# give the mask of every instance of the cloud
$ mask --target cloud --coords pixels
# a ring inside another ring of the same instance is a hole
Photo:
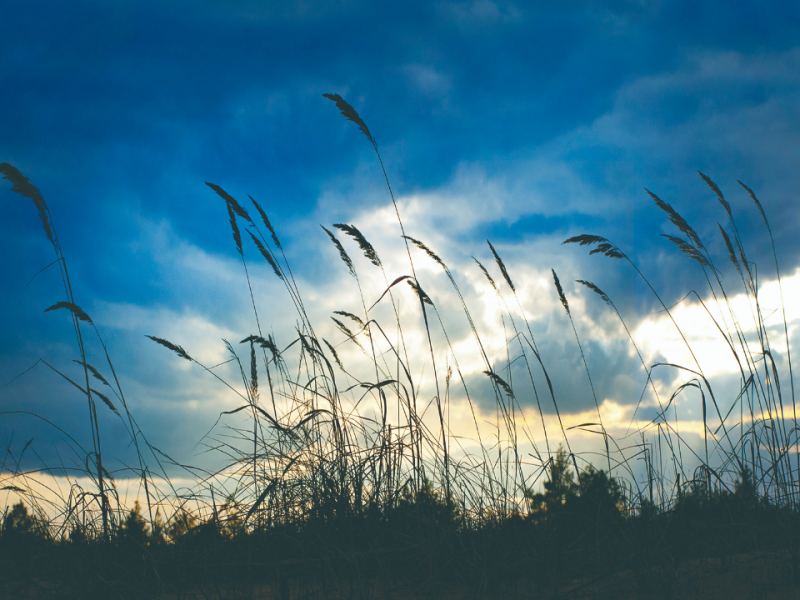
[[[11,51],[0,73],[12,93],[0,100],[7,127],[0,153],[31,177],[51,204],[79,303],[97,322],[137,419],[171,453],[189,453],[220,414],[242,400],[212,375],[144,337],[153,334],[179,344],[210,368],[231,358],[222,338],[233,344],[247,372],[248,349],[237,342],[257,331],[253,302],[262,328],[284,347],[296,339],[299,320],[289,293],[244,235],[252,295],[233,243],[223,201],[202,184],[212,180],[246,204],[248,192],[268,211],[282,241],[315,333],[335,346],[349,373],[336,373],[342,388],[399,372],[390,342],[412,372],[403,382],[425,405],[444,389],[446,366],[460,366],[450,383],[455,421],[472,426],[461,384],[466,382],[478,421],[493,419],[497,407],[488,367],[513,385],[521,410],[533,418],[540,403],[549,428],[555,416],[546,381],[530,346],[535,341],[566,423],[581,424],[597,410],[574,333],[553,287],[551,267],[562,280],[602,414],[619,429],[646,390],[637,423],[658,416],[641,363],[616,313],[574,279],[591,279],[613,299],[647,363],[692,363],[674,326],[631,266],[560,242],[579,233],[603,234],[625,251],[670,307],[694,288],[713,311],[702,271],[658,234],[677,233],[643,188],[671,203],[706,241],[737,314],[751,315],[716,225],[728,223],[714,195],[695,173],[698,168],[717,182],[731,203],[748,258],[759,266],[760,293],[782,383],[787,381],[768,236],[755,206],[735,180],[753,187],[767,211],[782,268],[789,339],[799,339],[793,307],[797,262],[794,148],[797,141],[798,53],[790,25],[766,9],[751,18],[738,8],[718,12],[712,32],[701,18],[717,6],[684,14],[685,6],[617,1],[520,7],[508,2],[423,3],[380,9],[361,3],[204,3],[193,9],[121,3],[54,9],[47,22],[18,3],[18,26],[0,26]],[[1,300],[4,319],[3,378],[8,381],[42,357],[74,376],[75,351],[69,320],[40,312],[64,295],[54,266],[21,291],[32,275],[51,261],[35,211],[5,189],[0,249],[6,257],[0,279],[10,283]],[[702,306],[689,298],[673,310],[723,404],[733,402],[739,390],[735,360]],[[3,392],[3,407],[25,406],[49,414],[86,442],[80,393],[41,365]],[[376,136],[406,233],[424,242],[446,262],[470,315],[442,267],[414,246],[407,252],[378,160],[357,129],[320,95],[339,92],[361,113]],[[354,280],[318,224],[355,223],[377,250],[386,271],[370,265],[352,239],[338,233],[360,276]],[[386,330],[356,347],[329,318],[336,309],[379,321]],[[437,309],[426,308],[439,384],[437,391],[419,301],[404,281],[367,313],[394,278],[415,273]],[[662,400],[685,380],[678,370],[658,367],[652,377]],[[697,400],[689,388],[669,409],[698,429]],[[127,450],[123,424],[111,413],[102,416],[111,449]],[[238,365],[232,361],[212,370],[244,395]],[[503,259],[518,294],[514,299],[486,243],[488,238]],[[103,350],[90,335],[90,362],[104,365]],[[487,267],[503,295],[500,300],[472,257]],[[383,373],[374,373],[372,341]],[[393,300],[404,330],[397,332]],[[487,357],[476,343],[471,318]]]
[[[474,0],[470,2],[443,2],[439,9],[448,20],[453,20],[465,26],[485,28],[500,23],[506,23],[520,19],[521,11],[513,2],[494,2],[490,0]]]
[[[440,72],[433,66],[420,64],[408,64],[403,67],[408,82],[413,86],[421,93],[432,98],[441,98],[447,94],[452,87],[452,83],[450,79],[447,75]]]

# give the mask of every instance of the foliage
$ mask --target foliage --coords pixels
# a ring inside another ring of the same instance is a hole
[[[27,506],[20,501],[10,508],[6,508],[0,523],[0,534],[5,537],[9,538],[28,537],[45,537],[48,529],[47,523],[33,515],[29,514]]]
[[[526,490],[526,496],[531,500],[531,511],[534,516],[553,512],[559,510],[579,493],[579,486],[575,483],[569,457],[563,445],[559,445],[557,452],[551,459],[547,480],[544,484],[545,493],[534,493],[532,489]]]
[[[137,499],[134,505],[120,525],[120,534],[125,538],[141,545],[146,544],[150,533],[150,527],[142,514],[142,507]]]
[[[575,482],[569,456],[563,446],[559,446],[555,455],[551,460],[548,472],[548,478],[544,485],[544,493],[535,493],[530,489],[525,493],[531,502],[531,517],[537,519],[562,512],[589,517],[606,518],[618,518],[623,501],[622,493],[618,481],[602,470],[589,465],[580,473],[579,482]]]
[[[598,518],[615,519],[620,517],[623,506],[623,500],[621,491],[618,481],[614,478],[609,476],[604,470],[595,469],[591,464],[581,473],[578,496],[570,498],[567,504],[574,507],[575,512],[590,515],[596,514]]]

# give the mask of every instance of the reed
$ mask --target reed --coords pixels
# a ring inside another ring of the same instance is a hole
[[[800,500],[797,420],[787,322],[783,316],[789,386],[783,385],[758,294],[758,286],[729,204],[715,183],[700,173],[729,218],[720,235],[749,303],[756,332],[745,331],[706,243],[671,205],[647,191],[680,234],[663,236],[703,272],[713,306],[692,292],[717,328],[740,371],[741,389],[735,400],[722,404],[670,308],[627,253],[603,236],[583,234],[564,241],[590,247],[590,253],[624,260],[650,289],[686,345],[692,364],[647,364],[634,344],[660,414],[636,431],[616,439],[604,425],[591,373],[566,292],[553,269],[554,291],[570,322],[597,410],[597,421],[569,427],[508,267],[493,244],[488,243],[499,277],[475,259],[503,310],[506,361],[491,359],[455,277],[440,255],[406,231],[374,138],[357,112],[339,95],[326,94],[347,120],[356,124],[373,148],[384,175],[408,258],[406,270],[389,275],[375,247],[353,223],[322,227],[355,285],[358,306],[341,307],[331,317],[342,337],[328,341],[316,333],[278,235],[265,210],[250,196],[261,223],[218,184],[206,184],[222,200],[251,297],[255,327],[236,344],[225,342],[242,384],[227,382],[174,341],[150,334],[151,341],[216,378],[242,400],[200,441],[228,459],[215,473],[177,463],[151,445],[131,414],[106,348],[94,323],[75,301],[50,211],[37,188],[11,164],[0,165],[12,189],[35,203],[61,272],[67,298],[46,310],[66,309],[74,325],[84,384],[68,380],[87,396],[93,448],[86,450],[69,437],[95,489],[73,488],[60,507],[44,507],[34,488],[43,475],[22,467],[25,452],[2,460],[0,487],[25,499],[2,513],[0,560],[13,567],[0,580],[0,593],[92,593],[147,598],[207,597],[370,598],[425,594],[429,597],[550,597],[614,591],[617,597],[668,595],[701,581],[723,586],[705,567],[720,560],[730,576],[774,551],[773,562],[782,566],[771,585],[796,590],[800,582],[797,540]],[[443,269],[466,319],[495,402],[491,435],[478,424],[485,418],[467,386],[437,303],[416,274],[417,251]],[[147,509],[121,506],[116,478],[103,467],[96,398],[124,420],[139,461],[134,471],[145,491]],[[284,287],[297,312],[296,338],[280,341],[264,333],[251,282],[248,238]],[[689,388],[700,392],[704,447],[698,455],[669,409]],[[473,421],[477,452],[464,449],[465,434],[449,427],[455,374]],[[603,436],[603,471],[570,444],[569,433],[578,429]],[[347,244],[354,244],[385,282],[380,290],[365,289]],[[83,331],[92,326],[107,358],[108,377],[86,361]],[[664,403],[652,381],[655,368],[690,375]],[[545,385],[561,435],[548,432],[539,392]],[[196,479],[189,492],[176,490],[168,476],[179,467]],[[633,337],[611,299],[593,282],[578,280],[616,312],[633,344]],[[403,320],[398,306],[409,285],[419,311]],[[754,192],[742,184],[763,218],[781,279],[767,215]],[[526,386],[512,378],[511,363],[523,363]],[[540,424],[527,423],[524,405],[535,405]],[[422,328],[424,353],[407,342]],[[424,371],[432,374],[428,387],[419,384]]]

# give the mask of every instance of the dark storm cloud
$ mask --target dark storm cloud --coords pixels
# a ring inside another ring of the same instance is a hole
[[[587,364],[583,364],[575,338],[559,338],[551,335],[535,340],[541,357],[540,363],[526,342],[524,358],[517,343],[511,343],[509,350],[513,365],[509,375],[508,360],[497,360],[492,369],[513,388],[516,401],[520,407],[540,409],[547,415],[555,415],[557,410],[564,414],[592,411],[607,398],[628,405],[635,405],[642,394],[642,389],[646,382],[646,374],[637,355],[629,356],[629,343],[621,339],[605,344],[589,339],[581,340]],[[469,375],[465,381],[470,397],[490,415],[496,408],[497,398],[490,378],[481,373]],[[552,395],[548,385],[545,370],[553,386]]]

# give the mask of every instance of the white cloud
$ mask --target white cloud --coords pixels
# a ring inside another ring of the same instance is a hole
[[[717,325],[733,340],[735,350],[740,354],[740,360],[744,362],[743,350],[738,340],[737,327],[747,341],[747,347],[752,357],[760,362],[761,346],[758,339],[757,319],[759,310],[768,334],[769,346],[775,355],[785,355],[787,349],[784,328],[784,309],[789,332],[795,332],[800,324],[800,313],[792,299],[800,293],[800,269],[793,274],[782,279],[783,297],[782,303],[777,280],[769,281],[759,287],[758,308],[753,299],[742,292],[729,296],[727,303],[720,297],[719,304],[710,296],[703,298],[705,309],[698,301],[687,300],[671,310],[676,324],[684,334],[702,369],[707,377],[723,374],[738,375],[739,367],[729,345],[723,338]],[[695,369],[697,368],[676,326],[664,312],[640,322],[634,336],[650,362],[660,355],[669,362]]]
[[[194,358],[205,365],[214,365],[229,359],[228,353],[222,341],[223,337],[236,344],[239,333],[212,321],[205,317],[191,311],[181,313],[162,307],[155,308],[124,303],[109,303],[100,301],[96,303],[97,308],[95,322],[101,329],[117,328],[134,334],[153,335],[181,346]],[[193,366],[186,360],[176,360],[176,366],[183,371],[189,371]]]

